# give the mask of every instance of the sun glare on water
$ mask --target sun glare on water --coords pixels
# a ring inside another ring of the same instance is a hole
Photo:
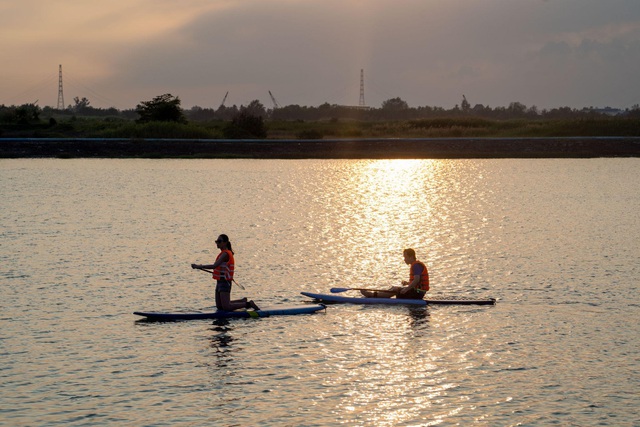
[[[403,249],[409,247],[419,248],[428,245],[428,239],[431,233],[424,225],[431,216],[431,196],[429,188],[433,186],[441,167],[437,160],[376,160],[358,162],[350,165],[347,182],[341,182],[337,199],[341,212],[340,216],[334,223],[334,232],[338,234],[341,240],[349,242],[350,248],[360,256],[355,261],[345,254],[345,262],[351,263],[356,270],[366,271],[371,280],[377,280],[390,285],[407,278],[399,277],[404,271],[404,265],[401,254]]]
[[[366,221],[383,234],[398,231],[400,225],[410,223],[414,215],[428,215],[430,208],[429,202],[424,191],[425,183],[432,179],[434,174],[433,161],[417,160],[383,160],[367,163],[356,177],[359,181],[359,185],[357,202]]]

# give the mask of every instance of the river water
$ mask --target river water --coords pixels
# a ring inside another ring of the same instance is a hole
[[[0,425],[273,426],[561,425],[566,426],[638,426],[640,401],[640,296],[640,159],[436,160],[193,160],[26,159],[0,161],[0,320]],[[432,294],[499,298],[497,306],[435,306],[426,308],[332,305],[319,314],[261,319],[151,323],[138,321],[132,311],[204,309],[214,306],[211,277],[190,268],[191,263],[211,263],[217,252],[213,241],[220,232],[230,235],[237,261],[236,279],[246,290],[234,288],[233,296],[248,296],[263,305],[306,303],[301,291],[327,292],[331,287],[378,287],[396,284],[409,275],[401,251],[412,246],[431,271]]]

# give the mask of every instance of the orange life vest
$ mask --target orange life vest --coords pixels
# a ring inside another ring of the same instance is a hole
[[[215,268],[212,275],[214,280],[221,280],[232,281],[233,279],[235,264],[233,253],[230,250],[226,249],[220,252],[217,257],[216,262],[224,253],[228,253],[228,261],[222,263]]]
[[[420,291],[425,292],[429,291],[429,277],[427,268],[425,264],[417,260],[411,264],[410,269],[410,282],[414,281],[414,277],[413,269],[414,265],[418,264],[422,265],[423,269],[421,276],[421,280],[418,286],[417,290]]]

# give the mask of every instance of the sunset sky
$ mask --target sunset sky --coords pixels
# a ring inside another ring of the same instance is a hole
[[[59,65],[63,66],[65,105],[73,104],[73,97],[87,97],[94,107],[134,108],[138,103],[168,92],[181,98],[183,107],[218,107],[228,90],[226,105],[245,105],[256,99],[271,109],[270,90],[280,104],[315,106],[325,103],[359,105],[360,69],[365,69],[365,104],[376,107],[389,98],[400,97],[412,107],[429,105],[451,108],[465,96],[471,105],[506,106],[515,101],[543,109],[563,106],[628,108],[640,102],[640,0],[107,0],[0,0],[0,104],[11,105],[37,101],[39,106],[57,106]]]

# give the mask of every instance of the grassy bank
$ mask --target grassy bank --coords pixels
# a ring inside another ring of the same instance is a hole
[[[554,137],[550,138],[429,138],[411,139],[395,138],[363,139],[285,140],[263,139],[236,140],[222,139],[132,139],[70,138],[50,139],[28,138],[6,138],[0,141],[0,158],[54,157],[59,158],[243,158],[266,159],[347,159],[486,158],[583,158],[606,157],[640,157],[640,137]]]
[[[640,119],[624,117],[603,117],[583,119],[533,120],[522,119],[504,120],[495,120],[473,117],[454,117],[399,121],[369,122],[342,120],[312,121],[266,121],[268,139],[350,139],[373,138],[512,138],[535,137],[587,137],[610,136],[640,136]],[[184,139],[221,139],[226,121],[192,122],[185,124],[156,122],[140,124],[128,120],[108,118],[70,118],[30,124],[0,124],[0,138],[17,137],[40,138],[130,138],[134,139],[155,138]]]
[[[616,118],[550,120],[493,120],[469,117],[467,118],[443,118],[403,121],[379,122],[332,122],[298,123],[282,122],[270,123],[269,135],[277,138],[294,137],[317,134],[327,138],[510,138],[533,137],[640,136],[640,119]]]

